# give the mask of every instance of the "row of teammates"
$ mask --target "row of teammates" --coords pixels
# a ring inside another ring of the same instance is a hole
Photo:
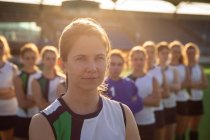
[[[65,87],[63,83],[65,82],[65,76],[57,65],[58,53],[57,49],[53,46],[46,46],[42,49],[40,54],[36,45],[32,43],[28,43],[23,46],[20,50],[20,54],[21,68],[19,68],[14,64],[9,61],[11,57],[10,50],[7,40],[4,36],[0,36],[0,138],[3,140],[13,140],[14,138],[18,140],[25,140],[29,139],[28,133],[29,129],[29,125],[32,117],[36,114],[41,110],[45,108],[63,93],[65,92]],[[38,61],[40,55],[41,60],[40,68],[36,65]]]
[[[162,42],[158,44],[149,41],[140,46],[133,47],[129,55],[129,63],[133,72],[125,78],[120,77],[125,60],[120,50],[112,50],[110,57],[109,75],[105,82],[108,84],[108,95],[111,99],[119,101],[129,106],[135,117],[138,126],[141,139],[146,140],[151,140],[155,139],[166,140],[175,138],[175,134],[177,140],[182,140],[190,122],[190,136],[192,140],[198,139],[198,127],[203,111],[202,101],[203,95],[202,89],[208,87],[208,82],[202,68],[198,63],[199,55],[199,49],[195,44],[189,43],[184,46],[179,42],[175,41],[170,43]],[[22,66],[20,70],[13,64],[8,61],[10,54],[8,43],[4,37],[0,35],[0,83],[0,118],[1,122],[0,129],[2,139],[13,139],[12,128],[14,128],[14,135],[16,139],[28,139],[28,129],[30,122],[32,116],[52,103],[61,93],[65,93],[66,89],[64,85],[65,77],[60,71],[56,64],[58,53],[56,48],[51,46],[44,47],[41,52],[42,71],[35,65],[39,55],[36,45],[30,43],[25,45],[21,48],[20,55]]]
[[[202,103],[203,95],[203,89],[208,88],[208,82],[207,77],[204,73],[202,66],[198,64],[200,53],[198,46],[191,42],[184,45],[178,41],[174,41],[170,43],[165,42],[161,42],[157,44],[151,41],[147,41],[141,46],[136,46],[132,48],[129,54],[128,61],[132,72],[125,78],[120,77],[121,72],[123,71],[124,63],[126,62],[123,53],[119,50],[112,50],[110,56],[109,78],[105,81],[108,85],[108,95],[111,99],[119,101],[129,106],[133,113],[137,123],[140,135],[142,140],[184,140],[187,130],[189,130],[189,136],[190,140],[199,140],[198,129],[199,125],[204,108]]]

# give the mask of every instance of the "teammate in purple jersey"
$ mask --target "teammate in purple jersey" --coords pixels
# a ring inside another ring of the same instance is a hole
[[[122,73],[124,63],[124,59],[121,51],[116,49],[111,51],[110,58],[109,76],[106,80],[107,85],[108,83],[108,96],[113,100],[115,100],[123,103],[129,106],[129,107],[134,114],[138,112],[143,108],[143,104],[142,100],[137,94],[137,87],[136,87],[134,82],[129,79],[125,79],[121,77],[120,78],[121,71]]]

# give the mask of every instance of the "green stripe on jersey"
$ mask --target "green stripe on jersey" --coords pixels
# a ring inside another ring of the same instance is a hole
[[[66,112],[62,113],[59,117],[53,124],[53,126],[55,130],[56,136],[56,140],[70,140],[71,136],[71,130],[72,122],[72,118],[71,114],[67,113],[69,112]]]
[[[46,86],[47,82],[47,79],[43,78],[45,77],[40,77],[42,78],[38,80],[39,83],[41,87],[42,95],[45,96],[44,94],[49,94],[44,92],[47,92],[45,91],[46,89],[47,84]]]

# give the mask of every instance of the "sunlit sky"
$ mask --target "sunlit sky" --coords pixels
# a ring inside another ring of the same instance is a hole
[[[104,9],[112,9],[115,7],[116,10],[135,11],[151,12],[170,13],[174,13],[176,9],[176,7],[172,4],[169,2],[168,2],[161,0],[118,0],[118,1],[115,6],[114,3],[110,0],[94,0],[100,2],[100,7]],[[210,4],[204,3],[192,2],[194,3],[185,2],[181,2],[178,6],[177,13],[184,14],[189,14],[206,15],[210,15]],[[42,1],[43,1],[43,4],[56,5],[61,5],[62,1],[62,0],[0,0],[1,1],[15,2],[28,3],[38,4]]]

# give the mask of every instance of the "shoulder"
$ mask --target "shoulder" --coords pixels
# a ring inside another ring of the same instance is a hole
[[[29,129],[29,139],[32,140],[38,140],[36,139],[43,140],[54,140],[55,138],[54,134],[49,122],[48,121],[43,115],[39,113],[32,117],[32,118]]]

